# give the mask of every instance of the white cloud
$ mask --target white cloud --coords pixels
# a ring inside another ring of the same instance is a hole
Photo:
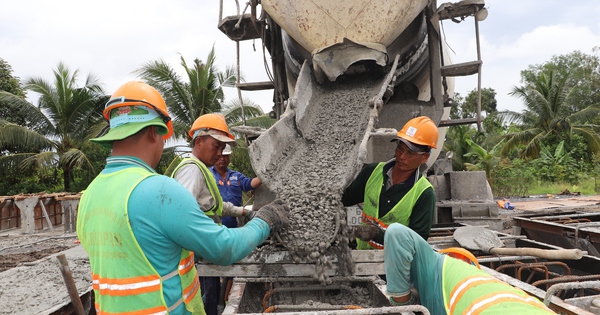
[[[131,72],[150,60],[164,59],[181,72],[179,52],[189,62],[196,58],[205,59],[214,44],[218,66],[221,70],[236,64],[236,45],[217,29],[219,10],[219,0],[183,0],[166,2],[155,0],[108,0],[95,2],[70,0],[45,1],[41,0],[3,1],[0,13],[0,57],[6,60],[19,78],[40,77],[51,80],[51,72],[61,60],[74,70],[79,68],[81,81],[90,72],[101,78],[108,94],[124,82],[136,78]],[[582,0],[566,4],[562,1],[487,0],[490,16],[480,24],[483,66],[482,86],[496,89],[500,109],[522,110],[518,100],[506,95],[513,85],[519,85],[519,72],[530,65],[544,63],[554,55],[580,50],[585,53],[591,53],[591,47],[600,45],[600,1]],[[450,45],[456,53],[453,58],[456,62],[474,60],[476,55],[473,21],[469,19],[460,24],[445,21],[444,28]],[[256,39],[254,52],[252,41],[241,42],[241,62],[242,72],[247,81],[266,81],[267,77],[264,68],[261,41]],[[242,93],[269,111],[272,105],[272,91]],[[476,76],[457,79],[457,91],[464,95],[477,86]],[[236,15],[235,1],[224,0],[223,16]],[[236,89],[226,89],[227,98],[237,98]]]

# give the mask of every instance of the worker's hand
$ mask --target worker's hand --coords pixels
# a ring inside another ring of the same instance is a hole
[[[361,225],[359,226],[355,226],[352,228],[351,235],[353,237],[355,237],[363,241],[370,241],[374,239],[381,231],[381,230],[378,226],[372,225]]]
[[[286,229],[289,224],[289,207],[281,200],[278,199],[260,208],[256,213],[255,217],[264,220],[268,224],[270,228],[272,233],[282,230]]]

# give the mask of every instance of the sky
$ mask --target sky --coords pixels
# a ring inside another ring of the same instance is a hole
[[[0,13],[0,57],[11,65],[14,75],[22,80],[32,77],[53,81],[52,72],[61,61],[72,70],[78,70],[78,81],[82,86],[88,74],[97,76],[108,94],[129,80],[140,79],[132,72],[148,62],[163,59],[179,72],[183,72],[180,62],[182,56],[190,64],[196,57],[204,61],[213,46],[216,52],[216,64],[220,71],[236,64],[236,44],[218,30],[219,12],[219,0],[179,0],[169,1],[147,0],[108,0],[98,1],[54,0],[21,0],[17,1],[3,1]],[[522,101],[508,94],[514,86],[520,85],[520,71],[531,65],[543,64],[556,55],[567,54],[576,50],[592,55],[592,48],[600,44],[600,1],[594,0],[560,1],[556,0],[486,0],[489,16],[479,24],[483,65],[482,76],[482,87],[495,89],[499,110],[523,111]],[[443,29],[455,63],[476,60],[475,31],[473,18],[458,24],[444,20]],[[261,40],[241,42],[241,72],[247,82],[268,80],[264,67]],[[243,92],[243,97],[248,97],[268,112],[272,106],[272,91]],[[477,76],[457,78],[455,91],[464,96],[477,87]],[[223,17],[237,14],[235,0],[222,0],[224,4]],[[225,88],[227,99],[237,98],[237,91],[233,88]],[[29,92],[29,100],[35,102],[36,96]],[[246,3],[240,0],[241,10]]]

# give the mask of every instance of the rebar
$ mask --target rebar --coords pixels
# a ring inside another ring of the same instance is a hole
[[[577,282],[561,283],[552,285],[546,292],[544,300],[544,305],[548,306],[551,298],[554,294],[556,292],[564,290],[576,289],[595,288],[600,288],[600,281],[587,281],[583,282]]]

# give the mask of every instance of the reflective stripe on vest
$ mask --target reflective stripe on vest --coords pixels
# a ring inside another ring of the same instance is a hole
[[[366,183],[362,218],[363,224],[377,224],[384,232],[391,223],[399,223],[405,226],[408,226],[414,206],[421,195],[428,187],[433,187],[429,181],[422,175],[413,186],[389,212],[381,218],[379,218],[379,204],[381,192],[384,190],[384,179],[383,168],[387,162],[381,162],[375,168]],[[382,249],[384,244],[379,244],[374,241],[365,242],[357,238],[357,249],[361,250],[368,249]]]
[[[121,312],[117,313],[101,311],[99,306],[97,302],[96,301],[95,306],[96,314],[99,315],[164,315],[168,314],[167,310],[161,307],[150,308],[148,309],[138,311],[126,312]]]
[[[80,201],[77,226],[77,234],[90,259],[97,314],[119,315],[140,314],[166,314],[185,301],[187,310],[195,310],[194,314],[204,314],[202,301],[197,289],[199,285],[197,272],[194,266],[194,255],[189,251],[182,248],[178,267],[162,279],[150,263],[138,243],[129,223],[127,204],[131,193],[140,182],[149,177],[159,175],[142,168],[134,167],[108,174],[101,174],[91,183],[82,196]],[[175,276],[179,274],[181,284],[180,301],[168,308],[162,292],[162,282]]]
[[[467,314],[476,315],[502,303],[503,313],[511,314],[511,310],[515,311],[517,309],[523,312],[523,307],[527,308],[528,314],[545,314],[549,311],[544,304],[529,295],[523,291],[513,287],[499,280],[482,270],[476,269],[472,266],[462,261],[447,256],[444,258],[442,280],[443,294],[444,302],[447,314]],[[554,314],[550,310],[550,314]]]
[[[99,275],[92,273],[92,286],[94,290],[98,290],[101,295],[120,296],[134,295],[156,291],[160,291],[161,284],[160,280],[160,276],[156,275],[127,278],[109,279],[111,278],[101,278]]]
[[[514,293],[505,292],[507,293],[495,293],[484,296],[480,299],[474,301],[471,305],[471,307],[466,310],[464,314],[469,315],[478,315],[484,311],[496,305],[501,303],[514,302],[525,303],[537,308],[546,307],[538,300],[530,296],[524,297]]]
[[[182,167],[193,163],[197,166],[202,173],[206,184],[208,188],[212,198],[214,201],[214,205],[210,209],[206,210],[202,209],[207,215],[207,216],[211,217],[215,215],[222,216],[223,201],[217,186],[216,181],[212,173],[206,166],[203,162],[195,158],[184,158],[180,163],[173,172],[171,176],[173,179]]]

